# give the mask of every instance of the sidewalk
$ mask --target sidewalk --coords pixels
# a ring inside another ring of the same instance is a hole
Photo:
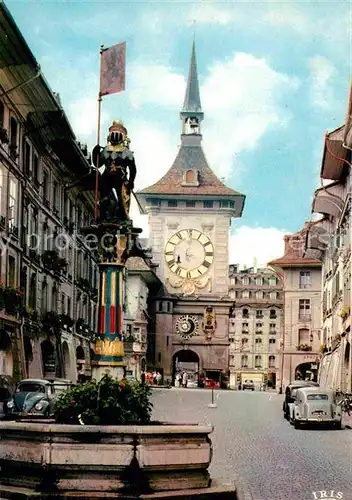
[[[346,414],[348,413],[343,412],[342,415],[342,424],[345,428],[352,429],[352,414],[350,415]]]

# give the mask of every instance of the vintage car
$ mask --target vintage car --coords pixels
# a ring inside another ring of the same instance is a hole
[[[249,390],[253,391],[255,390],[255,386],[253,381],[251,380],[245,380],[245,381],[242,385],[242,390]]]
[[[36,379],[26,379],[18,383],[13,394],[4,404],[4,410],[5,418],[9,419],[29,417],[31,418],[46,417],[51,417],[54,412],[55,401],[59,394],[70,386],[70,382],[54,382],[46,380]]]
[[[290,423],[297,429],[303,424],[329,424],[335,428],[341,429],[342,409],[336,402],[336,392],[332,390],[319,387],[305,387],[297,389],[295,403],[290,405]]]
[[[285,392],[285,398],[283,404],[283,410],[285,419],[289,420],[290,414],[290,405],[295,403],[297,389],[304,387],[316,387],[320,385],[316,382],[308,381],[296,380],[287,386]]]

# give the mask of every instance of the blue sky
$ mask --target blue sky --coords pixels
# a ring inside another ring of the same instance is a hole
[[[107,46],[127,41],[127,71],[126,92],[106,97],[103,102],[103,138],[112,119],[122,118],[128,129],[138,168],[137,188],[144,187],[158,179],[170,166],[177,152],[180,130],[179,112],[183,102],[195,21],[196,44],[202,104],[205,115],[203,130],[203,147],[211,166],[220,177],[225,177],[229,185],[247,195],[245,210],[242,218],[233,224],[231,243],[231,261],[251,265],[255,256],[260,265],[282,253],[282,234],[298,230],[309,217],[313,192],[319,183],[319,173],[324,133],[342,124],[345,116],[351,70],[350,30],[351,6],[349,1],[245,1],[239,2],[202,0],[196,1],[93,1],[29,1],[7,0],[7,5],[39,63],[52,89],[58,92],[78,138],[94,146],[96,133],[96,101],[98,89],[99,49],[101,42]]]

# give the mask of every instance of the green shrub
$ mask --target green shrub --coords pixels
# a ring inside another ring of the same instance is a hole
[[[57,423],[78,423],[80,419],[85,425],[125,425],[138,424],[142,425],[150,422],[152,407],[150,400],[150,389],[147,385],[136,382],[132,382],[125,380],[119,381],[106,374],[99,383],[92,381],[73,387],[62,394],[56,402],[55,415]]]

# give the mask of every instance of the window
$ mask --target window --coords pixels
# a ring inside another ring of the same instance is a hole
[[[272,319],[276,319],[277,317],[277,315],[276,310],[272,309],[271,308],[269,318]]]
[[[10,124],[10,146],[14,148],[17,148],[17,137],[18,127],[17,122],[15,118],[11,117]]]
[[[17,180],[10,179],[9,186],[9,228],[11,228],[18,225],[17,224]]]
[[[242,292],[242,298],[249,298],[250,296],[250,292],[247,290],[243,291]]]
[[[276,327],[276,323],[270,323],[269,326],[270,329],[275,329]]]
[[[33,174],[33,180],[36,182],[38,182],[39,178],[39,159],[37,154],[35,153],[33,153],[33,168],[32,166]]]
[[[64,314],[66,313],[66,297],[64,293],[62,293],[61,300],[61,313]]]
[[[38,212],[35,206],[32,210],[31,230],[31,248],[36,249],[37,244],[38,226]]]
[[[46,171],[44,171],[43,176],[43,192],[44,202],[49,202],[49,179],[48,172]]]
[[[256,294],[256,298],[259,299],[263,299],[264,295],[263,291],[257,291]]]
[[[262,318],[263,316],[263,311],[261,310],[257,310],[256,313],[256,317],[258,318]]]
[[[147,198],[146,201],[148,203],[152,206],[156,206],[154,207],[160,206],[160,200],[156,198]]]
[[[262,343],[262,339],[260,338],[256,338],[255,343],[257,344],[261,344]]]
[[[177,200],[168,200],[168,207],[177,207]]]
[[[24,153],[24,165],[25,175],[27,175],[29,177],[31,174],[31,148],[30,144],[26,141],[25,140]]]
[[[269,344],[275,344],[276,343],[276,339],[270,338],[269,340]]]
[[[298,332],[298,344],[300,345],[305,344],[309,344],[310,340],[310,330],[308,329],[299,329]]]
[[[256,323],[256,328],[262,328],[263,327],[263,323],[259,322]]]
[[[258,356],[255,356],[255,368],[261,368],[262,364],[262,359],[260,355],[256,355]]]
[[[241,367],[244,368],[248,367],[248,356],[246,355],[242,355],[241,360]]]
[[[307,321],[310,320],[311,313],[310,308],[310,299],[299,299],[299,319]]]
[[[16,286],[16,272],[15,259],[13,256],[9,256],[8,261],[8,267],[9,265],[8,274],[8,286],[11,288],[15,288]]]
[[[163,304],[164,303],[160,302],[158,304],[158,311],[161,312],[163,311]]]
[[[161,352],[159,352],[158,355],[158,362],[161,363]]]
[[[275,368],[275,356],[269,356],[269,368]]]
[[[243,309],[242,312],[242,317],[245,318],[249,318],[249,314],[248,309]]]
[[[246,286],[250,284],[250,281],[248,277],[244,277],[242,280],[242,284]]]
[[[257,277],[256,280],[256,285],[260,285],[259,286],[263,285],[263,278],[261,277]]]
[[[37,278],[35,273],[34,272],[31,276],[30,282],[29,293],[29,305],[32,309],[36,309],[37,305],[36,303],[37,299]]]
[[[48,289],[47,282],[45,281],[43,281],[42,286],[42,301],[41,306],[42,310],[44,313],[48,311]]]
[[[70,315],[71,315],[71,299],[69,296],[67,299],[67,314]]]
[[[276,300],[277,298],[277,292],[275,291],[271,291],[273,292],[270,292],[269,296],[271,300]]]
[[[52,290],[52,294],[51,309],[55,311],[57,309],[58,303],[57,305],[58,299],[58,293],[57,286],[58,285],[54,284]]]
[[[248,338],[242,338],[242,344],[247,344],[248,342]]]
[[[59,187],[57,181],[54,181],[53,186],[53,208],[57,210],[59,210]]]
[[[220,207],[223,208],[227,208],[229,205],[229,201],[225,200],[226,201],[220,201]]]
[[[275,277],[270,277],[269,280],[269,285],[272,286],[276,286],[277,284],[277,278]]]
[[[169,336],[166,336],[166,345],[168,348],[169,344]]]
[[[186,200],[186,207],[189,208],[194,208],[196,204],[195,205],[195,201],[190,200]]]
[[[299,284],[299,288],[309,288],[311,285],[311,275],[310,271],[301,271],[300,273]]]
[[[213,208],[213,201],[207,200],[205,201],[204,202],[204,208]]]

